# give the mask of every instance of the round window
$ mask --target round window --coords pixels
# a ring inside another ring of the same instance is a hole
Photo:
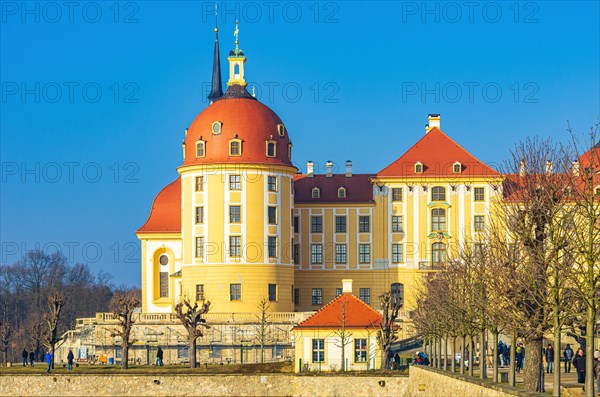
[[[165,266],[168,264],[168,256],[164,255],[161,255],[159,259],[159,261],[160,265]]]
[[[212,126],[212,130],[213,134],[219,134],[221,131],[221,123],[219,122],[214,122]]]

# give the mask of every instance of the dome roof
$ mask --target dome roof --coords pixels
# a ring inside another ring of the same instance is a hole
[[[246,95],[231,95],[232,86],[225,95],[210,105],[195,118],[188,130],[185,141],[185,159],[183,166],[199,164],[222,163],[249,163],[293,166],[288,154],[289,137],[281,119],[269,108],[248,94],[245,88],[237,85],[235,89],[245,91]],[[241,154],[236,156],[230,155],[230,141],[238,138],[241,142]],[[196,150],[198,141],[205,141],[204,157],[196,157]],[[275,149],[271,156],[267,156],[267,142],[274,143]],[[213,128],[219,129],[214,123],[220,124],[220,132],[213,133]]]

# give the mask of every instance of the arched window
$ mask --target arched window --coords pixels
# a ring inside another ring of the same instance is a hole
[[[240,76],[240,68],[239,64],[235,64],[234,67],[234,77],[239,78]]]
[[[446,231],[446,210],[442,208],[434,208],[431,212],[431,229],[433,232],[442,231]]]
[[[338,190],[338,198],[346,198],[346,189],[344,187],[340,187]]]
[[[196,158],[200,158],[205,157],[205,142],[200,140],[196,142]]]
[[[267,141],[266,148],[266,153],[267,157],[275,157],[276,155],[276,143],[273,141]]]
[[[168,267],[169,259],[167,255],[161,255],[159,258],[159,266],[160,264],[159,273],[159,298],[168,297],[168,292],[169,288],[168,283],[168,272],[169,268]]]
[[[241,141],[237,139],[232,139],[234,140],[230,140],[229,153],[230,156],[241,156],[242,152],[242,146]]]
[[[432,244],[432,263],[434,264],[439,263],[437,264],[442,263],[446,261],[446,245],[443,243],[439,242]]]
[[[279,136],[284,137],[285,135],[285,128],[283,124],[277,124],[277,129]]]
[[[457,174],[461,173],[462,171],[462,166],[460,162],[455,162],[453,165],[453,172]]]
[[[446,199],[446,188],[437,186],[432,188],[431,193],[431,200],[434,201],[445,201]]]
[[[414,166],[414,172],[417,173],[422,173],[423,171],[423,166],[421,162],[416,162]]]
[[[288,159],[291,159],[292,157],[292,145],[291,141],[288,145]]]
[[[402,302],[404,302],[404,287],[402,283],[392,283],[391,286],[391,293],[392,297],[394,300],[398,299]]]
[[[320,189],[316,187],[312,189],[312,198],[320,198]]]

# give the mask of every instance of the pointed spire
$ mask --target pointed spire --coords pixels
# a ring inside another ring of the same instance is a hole
[[[217,15],[217,6],[215,3],[215,37],[214,56],[213,60],[212,81],[211,93],[207,96],[211,104],[218,99],[223,96],[222,88],[220,59],[218,38]]]

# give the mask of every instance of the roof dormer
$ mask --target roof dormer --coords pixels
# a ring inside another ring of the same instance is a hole
[[[414,164],[414,172],[419,174],[422,173],[423,173],[423,164],[419,161]]]

